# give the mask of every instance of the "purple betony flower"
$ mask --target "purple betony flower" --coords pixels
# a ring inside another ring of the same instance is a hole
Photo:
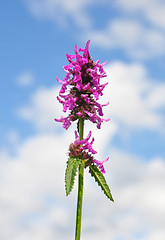
[[[103,121],[109,121],[109,119],[100,118],[103,116],[102,107],[107,105],[109,103],[102,105],[96,101],[99,100],[99,96],[103,96],[103,90],[108,83],[101,84],[99,79],[106,77],[106,73],[103,69],[103,67],[107,62],[100,64],[98,59],[95,63],[92,59],[89,53],[89,45],[90,41],[88,41],[85,48],[80,48],[78,52],[76,45],[75,47],[75,54],[73,55],[66,54],[69,64],[63,67],[65,72],[66,70],[66,75],[62,81],[57,77],[58,82],[62,84],[62,86],[57,99],[63,106],[63,112],[71,111],[67,117],[61,117],[61,119],[55,119],[55,121],[63,123],[63,126],[66,130],[71,124],[71,122],[76,120],[80,117],[84,118],[85,120],[89,120],[96,124],[97,128],[100,128]],[[84,52],[81,56],[80,52]],[[69,87],[69,89],[66,88]]]
[[[104,162],[108,161],[109,157],[106,159],[102,161],[100,161],[96,160],[92,154],[96,154],[98,152],[93,149],[92,145],[94,141],[94,139],[93,137],[90,143],[89,140],[91,137],[92,132],[90,131],[87,137],[80,141],[79,142],[79,137],[76,131],[75,132],[75,139],[74,143],[70,144],[69,149],[69,157],[82,159],[85,161],[85,165],[87,166],[95,163],[98,168],[99,166],[100,171],[103,173],[105,173],[105,170],[103,164]]]
[[[89,45],[90,41],[88,41],[85,47],[78,50],[76,44],[74,49],[75,53],[74,55],[67,54],[66,56],[69,63],[65,66],[63,68],[66,73],[66,75],[62,81],[57,76],[57,81],[62,84],[62,86],[57,99],[63,106],[63,112],[70,111],[67,117],[63,117],[63,116],[59,119],[55,119],[55,121],[63,123],[63,128],[68,129],[72,122],[81,118],[85,120],[89,120],[95,124],[99,130],[101,127],[101,123],[105,121],[109,121],[109,119],[102,118],[103,114],[102,108],[110,103],[102,104],[98,103],[99,97],[103,95],[103,91],[105,87],[108,83],[101,83],[101,78],[107,77],[103,67],[107,62],[100,64],[98,59],[95,63],[92,59],[89,53]],[[75,132],[76,140],[70,145],[69,150],[69,157],[84,159],[86,166],[94,164],[99,168],[102,173],[106,173],[103,164],[110,158],[101,161],[96,160],[92,154],[98,153],[93,149],[92,145],[94,141],[93,137],[90,143],[89,140],[92,133],[90,131],[87,137],[80,141],[77,132]],[[82,52],[82,55],[79,53]]]

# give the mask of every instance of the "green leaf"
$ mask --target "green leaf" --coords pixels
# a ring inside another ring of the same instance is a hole
[[[67,162],[67,165],[65,173],[65,185],[66,195],[68,196],[72,190],[74,184],[74,180],[77,172],[78,167],[80,163],[81,159],[79,159],[69,158]]]
[[[90,175],[95,178],[95,180],[101,188],[106,196],[112,201],[114,201],[111,194],[109,187],[107,184],[105,179],[103,175],[98,168],[94,165],[90,165],[89,168],[90,170],[88,171],[92,174]]]

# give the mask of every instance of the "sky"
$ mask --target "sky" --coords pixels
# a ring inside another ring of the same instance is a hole
[[[77,181],[71,194],[67,198],[65,192],[64,177],[69,143],[74,141],[75,123],[66,131],[60,123],[56,123],[54,119],[63,115],[62,108],[56,98],[61,87],[56,78],[64,79],[65,73],[62,67],[67,64],[66,54],[74,54],[74,46],[83,47],[90,38],[90,54],[95,62],[98,58],[101,63],[108,61],[105,68],[108,83],[100,100],[103,104],[109,100],[110,105],[104,108],[104,116],[112,120],[103,124],[99,131],[94,124],[86,122],[84,136],[91,130],[95,139],[94,148],[98,151],[97,158],[101,160],[109,156],[109,161],[104,165],[106,170],[105,178],[110,187],[115,203],[109,201],[95,183],[86,170],[85,175],[82,224],[82,240],[165,240],[165,234],[165,118],[165,70],[164,66],[165,58],[165,2],[161,0],[104,0],[100,1],[88,0],[8,0],[0,2],[0,133],[0,240],[66,240],[73,239],[75,225],[77,190]]]

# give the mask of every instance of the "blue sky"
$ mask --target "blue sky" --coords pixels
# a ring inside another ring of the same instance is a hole
[[[86,124],[85,135],[91,128],[95,139],[95,147],[98,151],[100,159],[110,155],[110,161],[105,166],[107,172],[106,176],[116,203],[109,203],[91,179],[86,174],[83,215],[82,240],[102,239],[164,240],[165,236],[164,224],[165,218],[165,145],[165,71],[164,67],[165,55],[165,3],[160,0],[147,0],[143,1],[119,0],[114,1],[74,0],[19,0],[11,1],[7,0],[0,3],[0,76],[1,80],[0,95],[0,109],[1,113],[0,122],[0,184],[2,191],[0,201],[1,217],[0,221],[1,229],[0,236],[1,240],[37,239],[44,240],[61,239],[73,239],[75,220],[76,194],[76,185],[71,196],[65,198],[64,183],[64,174],[68,145],[73,141],[75,128],[74,124],[68,131],[63,130],[60,124],[54,122],[53,118],[62,115],[62,110],[56,99],[60,87],[56,79],[57,75],[61,80],[64,76],[63,66],[67,64],[66,53],[73,54],[75,44],[82,48],[90,38],[90,52],[93,59],[102,62],[109,61],[105,67],[109,84],[105,90],[102,102],[110,101],[110,106],[105,108],[105,116],[112,119],[109,123],[105,123],[99,133],[94,126]]]

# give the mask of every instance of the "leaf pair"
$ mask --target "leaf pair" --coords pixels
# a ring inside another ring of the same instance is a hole
[[[66,172],[65,173],[65,183],[66,195],[68,196],[72,190],[74,184],[74,180],[77,172],[77,170],[81,162],[81,159],[69,158],[67,162]],[[91,174],[91,176],[95,178],[95,180],[101,188],[106,196],[112,201],[114,201],[111,194],[109,187],[107,184],[105,179],[103,175],[100,171],[96,166],[97,165],[89,165],[89,171]]]

